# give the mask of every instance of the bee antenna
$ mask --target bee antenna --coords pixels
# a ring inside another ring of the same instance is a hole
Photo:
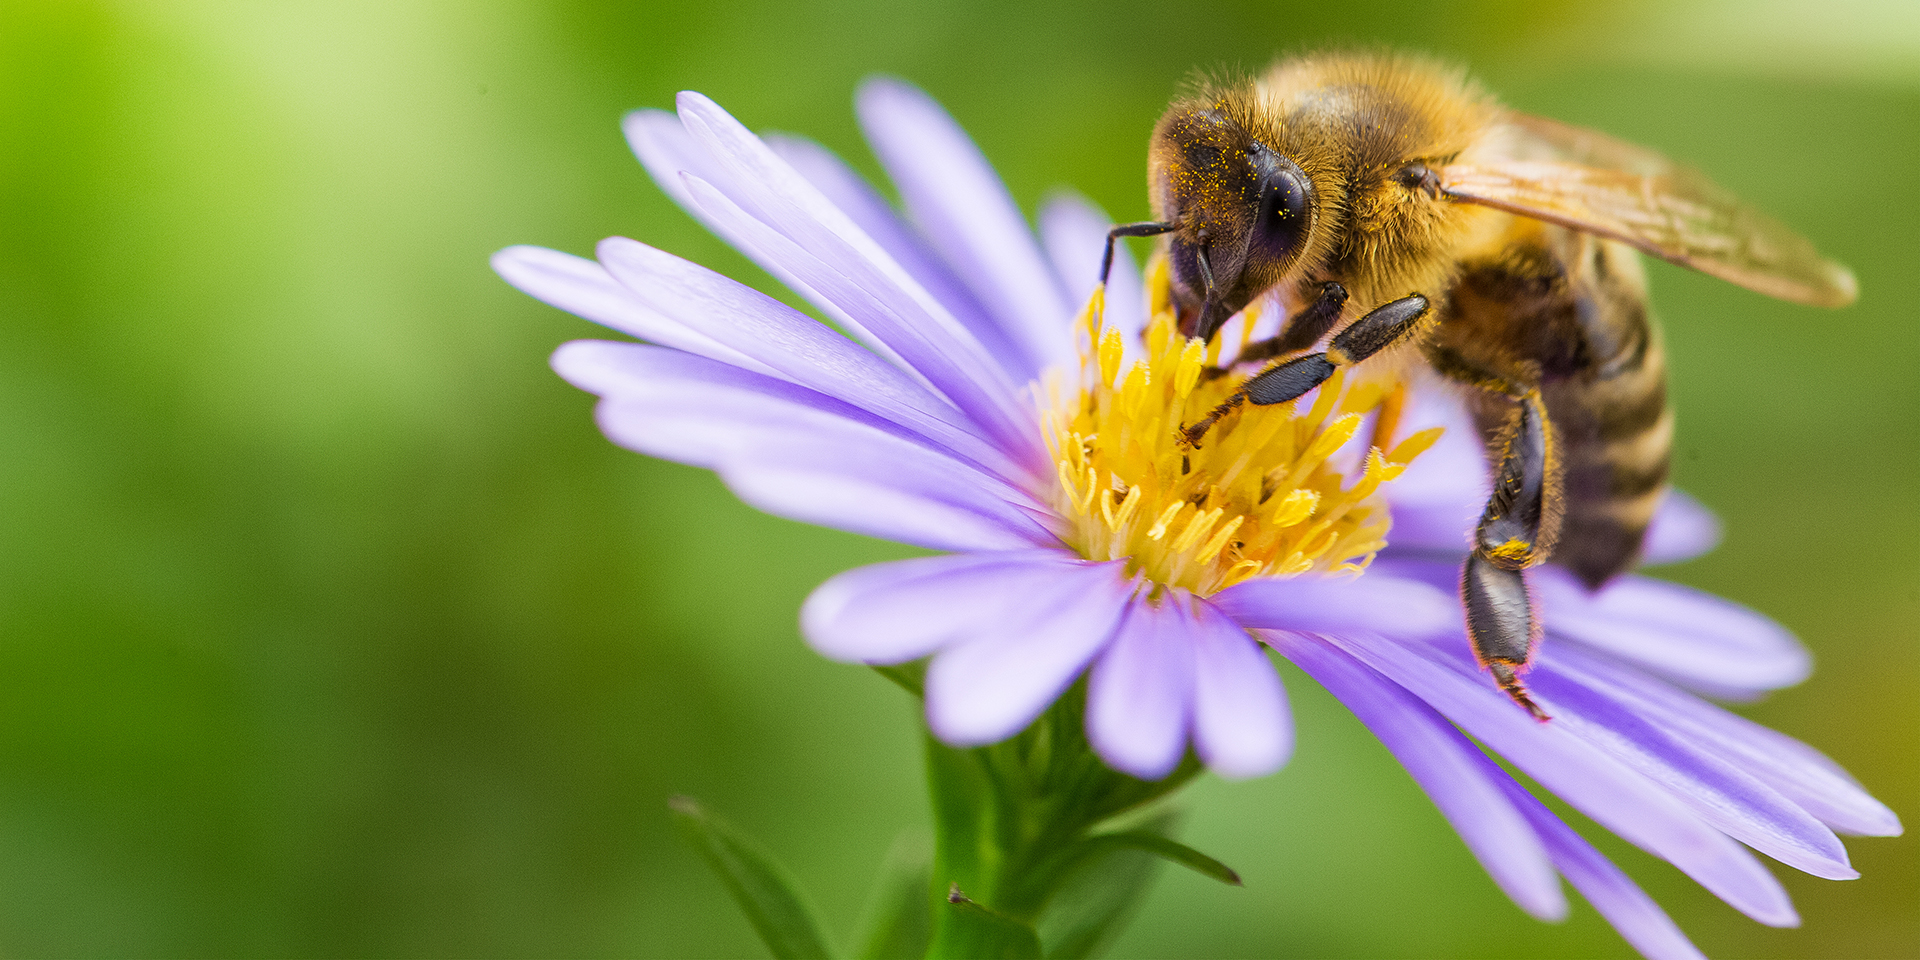
[[[1104,287],[1110,274],[1116,240],[1121,237],[1142,237],[1155,236],[1173,231],[1176,227],[1172,223],[1157,221],[1148,221],[1114,226],[1108,231],[1100,274],[1100,284]]]

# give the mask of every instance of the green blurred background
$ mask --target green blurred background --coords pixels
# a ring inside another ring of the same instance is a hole
[[[620,141],[620,114],[699,88],[755,127],[805,131],[873,173],[848,105],[863,74],[895,71],[925,86],[970,129],[1029,210],[1055,184],[1074,183],[1123,219],[1144,216],[1142,144],[1164,101],[1188,70],[1342,40],[1417,47],[1464,59],[1513,105],[1658,146],[1768,207],[1859,272],[1862,303],[1837,314],[1785,305],[1663,264],[1651,267],[1681,410],[1678,480],[1724,514],[1730,532],[1721,551],[1666,574],[1761,608],[1799,632],[1820,659],[1815,679],[1743,711],[1829,751],[1910,822],[1920,815],[1920,322],[1920,15],[1912,4],[1616,4],[1088,3],[1037,10],[1020,3],[391,3],[5,3],[0,28],[0,954],[46,956],[761,956],[718,884],[669,831],[664,799],[683,790],[727,813],[789,861],[843,937],[857,925],[873,872],[898,832],[926,823],[911,703],[877,675],[817,659],[796,637],[795,607],[820,579],[905,549],[769,518],[737,504],[710,475],[618,451],[592,428],[590,402],[544,366],[557,343],[603,332],[522,296],[489,273],[487,255],[520,241],[585,253],[605,234],[630,235],[772,287],[661,197]],[[1185,838],[1244,871],[1244,890],[1169,871],[1115,951],[1119,956],[1616,956],[1630,952],[1582,902],[1565,925],[1536,924],[1504,900],[1404,773],[1328,695],[1289,671],[1302,745],[1287,770],[1251,784],[1205,780],[1187,793]],[[1711,955],[1863,957],[1920,954],[1920,844],[1909,838],[1852,843],[1863,880],[1833,884],[1779,868],[1806,924],[1779,932],[1746,921],[1658,861],[1601,839]]]

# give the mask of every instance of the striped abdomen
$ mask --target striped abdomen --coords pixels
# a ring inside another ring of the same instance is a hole
[[[1550,558],[1594,587],[1631,566],[1637,558],[1647,526],[1664,493],[1670,465],[1674,418],[1666,402],[1664,346],[1647,309],[1644,279],[1636,253],[1620,244],[1544,224],[1518,223],[1498,255],[1465,264],[1437,340],[1472,361],[1541,390],[1560,443],[1561,527]],[[1493,430],[1507,415],[1505,398],[1486,397],[1477,406],[1483,429]]]

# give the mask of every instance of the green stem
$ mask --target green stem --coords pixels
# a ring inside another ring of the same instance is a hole
[[[1061,889],[1081,865],[1114,849],[1114,845],[1091,842],[1099,828],[1176,790],[1197,775],[1201,765],[1191,756],[1167,778],[1149,783],[1109,770],[1092,751],[1083,733],[1084,687],[1077,684],[1026,730],[1001,744],[960,750],[926,735],[928,781],[935,822],[935,853],[930,892],[935,918],[934,957],[947,940],[940,935],[941,924],[971,922],[951,909],[950,896],[955,889],[984,911],[1029,928],[1036,927]],[[894,677],[916,693],[917,678]]]

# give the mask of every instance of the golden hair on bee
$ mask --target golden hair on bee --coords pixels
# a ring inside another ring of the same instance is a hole
[[[1657,153],[1600,134],[1508,110],[1458,68],[1426,57],[1383,51],[1349,51],[1285,58],[1258,76],[1203,80],[1175,99],[1152,132],[1148,166],[1153,221],[1114,227],[1113,237],[1161,235],[1178,330],[1204,342],[1256,299],[1271,296],[1288,315],[1276,336],[1231,354],[1227,367],[1252,367],[1236,389],[1209,414],[1179,428],[1174,440],[1190,450],[1243,407],[1291,402],[1349,366],[1400,386],[1422,366],[1465,392],[1488,447],[1494,486],[1462,572],[1462,600],[1474,652],[1509,695],[1540,717],[1520,683],[1541,628],[1523,571],[1552,557],[1595,588],[1635,563],[1646,528],[1665,491],[1674,423],[1666,401],[1664,353],[1634,251],[1652,254],[1773,296],[1819,306],[1844,306],[1856,296],[1853,276],[1787,228]],[[1375,445],[1386,446],[1397,415],[1382,412],[1374,431]]]
[[[1337,266],[1365,282],[1348,290],[1358,300],[1438,285],[1456,251],[1485,217],[1475,208],[1440,202],[1432,182],[1408,179],[1470,154],[1496,130],[1500,106],[1462,70],[1425,57],[1381,52],[1335,52],[1284,60],[1257,77],[1203,79],[1174,101],[1154,131],[1149,180],[1157,219],[1175,224],[1175,251],[1209,240],[1208,269],[1221,279],[1221,310],[1228,315],[1287,275],[1318,276]],[[1309,191],[1305,221],[1285,256],[1263,256],[1258,244],[1241,258],[1222,248],[1222,238],[1249,232],[1248,175],[1248,151],[1255,166],[1268,149],[1294,163]],[[1174,281],[1195,305],[1203,299],[1204,277],[1191,257],[1175,256]]]

